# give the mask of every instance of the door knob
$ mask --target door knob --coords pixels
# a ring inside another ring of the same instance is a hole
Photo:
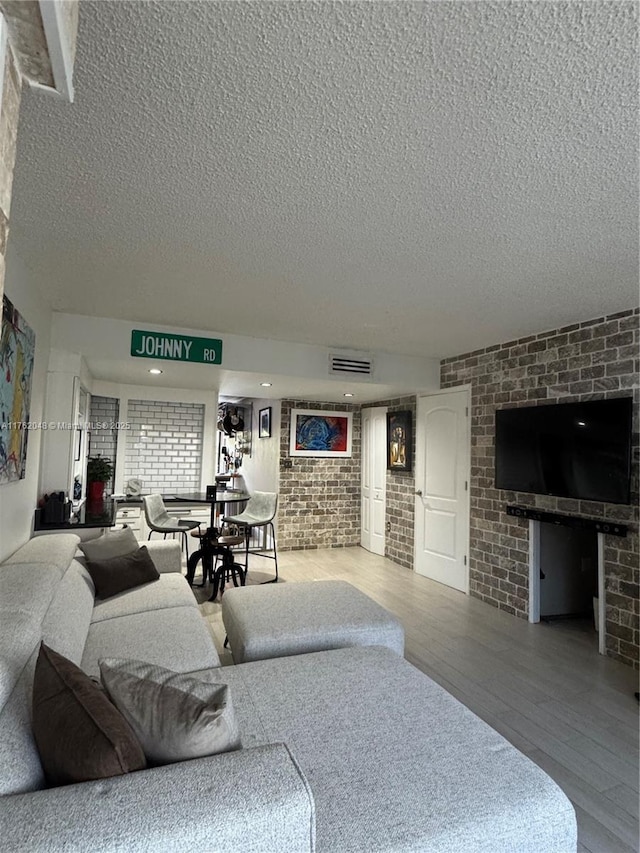
[[[416,495],[422,497],[422,490],[417,489],[415,492]]]

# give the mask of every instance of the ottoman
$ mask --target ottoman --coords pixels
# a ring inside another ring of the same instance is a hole
[[[397,618],[349,583],[342,581],[315,581],[307,582],[251,586],[228,589],[222,599],[222,617],[229,642],[234,663],[239,663],[354,646],[384,646],[402,656],[404,651],[404,628]]]

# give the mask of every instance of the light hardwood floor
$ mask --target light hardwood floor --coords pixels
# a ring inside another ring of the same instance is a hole
[[[633,692],[638,690],[638,674],[622,664],[597,654],[596,632],[574,621],[532,625],[452,589],[419,576],[361,548],[287,552],[279,555],[281,581],[345,579],[397,615],[404,624],[406,635],[406,658],[476,713],[547,772],[572,799],[577,815],[580,853],[629,853],[640,849],[638,837],[638,704]],[[222,651],[224,632],[220,617],[220,603],[205,603],[200,608],[210,621],[218,649]],[[272,562],[251,557],[250,583],[257,583],[272,576]],[[199,601],[206,602],[207,590],[194,590]]]

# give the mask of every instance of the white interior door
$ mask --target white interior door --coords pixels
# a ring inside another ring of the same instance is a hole
[[[470,457],[469,421],[468,417],[469,397],[468,390],[417,398],[417,415],[415,526],[415,572],[464,592],[468,592],[469,495],[468,489]]]
[[[361,482],[361,544],[363,548],[383,556],[385,552],[386,471],[386,407],[362,409],[361,436],[362,447]]]

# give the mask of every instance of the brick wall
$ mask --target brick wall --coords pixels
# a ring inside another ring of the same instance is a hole
[[[134,477],[142,480],[143,492],[160,492],[169,493],[176,490],[187,491],[200,489],[201,460],[204,424],[204,408],[203,404],[176,403],[160,401],[129,400],[127,420],[131,427],[126,432],[125,470],[124,476],[125,484],[127,480]]]
[[[92,395],[90,404],[89,419],[90,423],[89,436],[89,456],[101,455],[111,460],[115,468],[118,434],[115,428],[109,426],[118,421],[119,402],[117,398],[112,398]],[[107,493],[113,492],[113,479],[105,485]]]
[[[358,407],[314,402],[285,400],[281,405],[279,503],[278,514],[278,550],[314,549],[358,545],[360,540],[360,415]],[[332,459],[288,456],[291,421],[291,410],[295,409],[339,410],[353,412],[352,457]]]
[[[415,476],[412,464],[412,470],[408,472],[387,470],[386,476],[385,549],[385,556],[397,564],[409,569],[413,569],[414,557],[414,518],[415,496]],[[416,396],[410,396],[373,403],[363,408],[376,407],[387,407],[388,412],[399,411],[410,411],[412,418],[412,459],[415,463],[416,435]]]
[[[471,444],[470,593],[508,612],[524,617],[528,615],[528,521],[508,517],[503,510],[508,502],[580,516],[618,520],[631,525],[627,539],[605,536],[606,637],[607,654],[638,668],[639,628],[640,552],[638,542],[638,477],[639,455],[638,424],[640,316],[637,309],[549,331],[444,360],[441,364],[441,388],[470,384],[472,389]],[[497,408],[590,400],[630,395],[634,396],[634,424],[632,502],[630,507],[496,490],[494,486],[494,416]]]

